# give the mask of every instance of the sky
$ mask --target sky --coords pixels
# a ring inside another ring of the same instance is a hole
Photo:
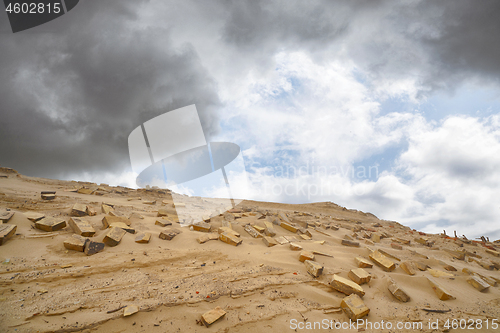
[[[331,201],[345,207],[370,212],[383,219],[397,221],[422,231],[456,233],[472,238],[486,235],[494,239],[500,238],[500,78],[500,1],[376,1],[193,1],[83,0],[70,12],[43,25],[13,34],[4,11],[0,17],[0,164],[30,176],[80,180],[135,187],[137,174],[131,168],[127,140],[130,133],[144,122],[172,110],[195,104],[207,142],[232,142],[240,146],[248,179],[246,197],[250,199],[292,203]]]

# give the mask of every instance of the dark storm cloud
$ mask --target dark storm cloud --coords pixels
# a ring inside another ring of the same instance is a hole
[[[132,129],[149,119],[164,112],[191,104],[196,104],[208,136],[218,131],[214,111],[220,104],[213,81],[202,66],[195,50],[188,43],[180,48],[171,47],[170,30],[148,27],[147,22],[138,22],[135,12],[137,2],[109,1],[84,1],[68,14],[39,28],[41,33],[34,29],[16,34],[4,33],[0,35],[0,46],[2,53],[0,60],[1,81],[0,86],[1,113],[0,124],[0,163],[30,175],[56,177],[84,172],[106,171],[119,173],[129,168],[127,138]]]

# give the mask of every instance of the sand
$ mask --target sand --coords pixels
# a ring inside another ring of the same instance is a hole
[[[439,332],[447,331],[446,320],[467,320],[468,326],[482,332],[497,331],[491,327],[500,317],[500,292],[498,286],[491,286],[482,293],[466,281],[471,276],[462,270],[466,268],[493,281],[500,278],[498,266],[500,259],[486,249],[499,251],[499,242],[475,242],[438,235],[422,234],[393,221],[380,220],[372,214],[347,209],[330,202],[296,205],[250,201],[244,201],[236,207],[242,211],[230,225],[240,234],[241,244],[236,247],[214,239],[201,244],[196,239],[204,234],[174,222],[172,226],[155,225],[159,208],[172,208],[172,197],[168,191],[153,189],[130,189],[85,183],[27,177],[0,167],[0,211],[8,209],[16,213],[7,223],[18,226],[15,235],[0,246],[0,332],[252,332],[327,331],[319,326],[348,323],[349,319],[339,305],[346,295],[331,288],[329,284],[334,274],[347,279],[349,271],[358,267],[354,258],[361,257],[373,263],[369,258],[371,251],[380,249],[400,260],[388,257],[397,266],[394,271],[386,271],[374,264],[372,268],[364,268],[371,276],[369,283],[360,285],[366,294],[361,298],[370,311],[363,319],[374,325],[392,323],[392,329],[372,329],[362,326],[337,331],[394,332],[404,331]],[[37,212],[69,221],[72,206],[77,202],[92,207],[98,215],[85,217],[97,231],[92,240],[102,241],[108,230],[102,228],[101,202],[115,204],[115,211],[127,216],[135,212],[145,218],[131,217],[130,221],[137,234],[126,233],[118,245],[89,256],[81,252],[66,249],[62,242],[75,233],[69,225],[53,233],[36,229],[24,213]],[[292,251],[287,242],[268,248],[260,238],[253,238],[243,228],[248,223],[264,227],[264,219],[256,219],[255,212],[277,218],[283,212],[297,227],[306,226],[312,240],[299,239],[299,234],[275,225],[276,236],[297,237],[293,241],[306,251],[315,252],[315,261],[323,266],[323,272],[317,279],[308,273],[305,264],[299,261],[300,251]],[[202,315],[218,306],[227,314],[207,328],[200,321]],[[415,275],[408,275],[399,265],[405,261],[417,261],[433,270],[416,270]],[[411,297],[409,302],[401,303],[387,289],[392,280]],[[436,281],[455,298],[441,301],[428,282],[428,277]],[[182,231],[171,240],[159,239],[159,233],[170,226]],[[135,243],[135,237],[142,232],[151,232],[151,241],[146,244]],[[185,207],[198,206],[205,199],[187,197]],[[55,200],[42,200],[41,191],[57,191]],[[445,250],[466,251],[465,260],[458,260]],[[137,306],[140,311],[127,317],[123,316],[125,306]],[[340,243],[346,236],[359,243],[359,247],[344,246]],[[497,267],[489,271],[474,260],[481,256],[480,261]],[[215,232],[222,224],[220,220],[209,223]],[[70,192],[83,187],[96,194]],[[382,236],[380,242],[371,243],[373,233]],[[398,322],[416,329],[396,329]],[[326,229],[326,225],[338,226],[338,230]],[[393,248],[390,243],[397,243],[403,250]],[[447,311],[443,313],[429,312],[422,309]],[[415,239],[426,237],[423,245]],[[448,265],[453,266],[457,271],[447,271]],[[452,274],[440,276],[436,271]]]

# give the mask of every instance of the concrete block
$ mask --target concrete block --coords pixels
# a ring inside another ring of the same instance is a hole
[[[263,238],[262,238],[264,243],[267,247],[271,247],[274,246],[278,244],[274,238],[267,236],[263,236]]]
[[[216,308],[207,312],[202,315],[201,320],[203,324],[207,327],[208,327],[215,322],[225,316],[226,313],[221,307],[217,306]]]
[[[15,233],[17,228],[17,226],[12,224],[0,224],[0,245],[1,245],[5,244],[8,239],[12,237]]]
[[[67,249],[82,252],[84,252],[85,247],[85,243],[87,239],[79,235],[74,234],[63,242],[64,247]]]
[[[359,247],[359,242],[357,242],[349,240],[343,239],[341,242],[342,245],[346,246],[355,247]]]
[[[370,282],[371,276],[371,275],[362,268],[357,268],[349,271],[348,276],[348,277],[359,285]]]
[[[365,305],[361,298],[356,294],[352,294],[341,301],[341,307],[346,314],[350,319],[351,321],[355,322],[365,316],[370,312],[369,308]]]
[[[318,263],[314,261],[309,260],[305,260],[304,263],[309,274],[310,274],[314,277],[319,277],[319,275],[321,275],[323,271],[323,266]]]
[[[290,249],[294,251],[301,251],[303,248],[299,245],[295,243],[291,242],[290,243]]]
[[[51,232],[59,230],[65,228],[67,224],[65,220],[61,218],[45,218],[34,223],[36,228],[44,231]]]
[[[69,221],[70,226],[76,234],[86,237],[91,237],[95,234],[95,230],[89,222],[81,218],[75,217],[71,217]]]
[[[308,251],[303,251],[300,253],[299,260],[300,262],[304,262],[306,260],[314,260],[315,258],[314,254]]]
[[[104,238],[103,241],[106,245],[111,246],[115,246],[119,244],[122,238],[126,233],[126,231],[120,228],[116,227],[112,227],[108,232]]]
[[[139,234],[135,239],[135,242],[138,243],[149,243],[149,242],[151,238],[151,233],[147,232]]]
[[[233,234],[226,232],[224,232],[219,234],[219,240],[221,240],[221,241],[231,245],[236,246],[242,243],[242,240],[237,237]]]
[[[379,252],[377,251],[373,251],[369,256],[369,257],[374,263],[380,267],[385,271],[393,271],[396,267],[394,263],[385,256]]]
[[[360,286],[356,283],[352,281],[342,277],[336,274],[334,274],[332,279],[330,282],[330,286],[334,289],[347,295],[353,294],[353,293],[361,297],[364,296],[365,293],[361,286]]]
[[[355,261],[358,267],[361,268],[372,268],[373,266],[373,264],[367,260],[363,258],[359,257],[355,257]]]
[[[73,205],[70,215],[72,216],[79,217],[87,215],[87,206],[83,204],[77,203]]]
[[[440,300],[446,300],[455,299],[455,297],[453,296],[445,289],[434,280],[430,278],[428,278],[429,283],[436,294]]]

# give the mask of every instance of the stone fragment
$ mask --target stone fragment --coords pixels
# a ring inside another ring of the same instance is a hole
[[[455,297],[451,295],[448,291],[441,286],[434,280],[430,278],[428,278],[428,280],[432,288],[440,300],[444,300],[455,299]]]
[[[385,271],[393,271],[396,267],[394,263],[385,256],[378,251],[374,251],[368,256],[371,260]]]
[[[468,277],[467,282],[470,284],[475,288],[481,292],[487,290],[490,286],[488,283],[479,277],[475,276],[473,276],[469,278]]]
[[[346,246],[355,247],[359,247],[359,242],[357,242],[349,240],[343,239],[341,243],[342,245]]]
[[[405,261],[401,263],[400,262],[399,267],[402,269],[409,275],[415,275],[416,273],[416,268],[417,270],[415,263],[410,261]]]
[[[149,243],[149,242],[151,238],[151,233],[147,232],[139,234],[135,239],[135,242],[138,243]]]
[[[102,213],[107,214],[109,214],[112,210],[113,212],[113,207],[103,203],[101,206],[101,209]]]
[[[264,221],[265,227],[264,232],[266,236],[274,237],[276,235],[276,231],[275,231],[273,223],[272,223],[268,221]]]
[[[314,254],[308,251],[303,251],[300,253],[299,260],[300,262],[304,262],[306,260],[314,260],[315,258]]]
[[[399,244],[395,243],[391,243],[391,247],[398,250],[402,250],[404,248]]]
[[[242,243],[242,240],[232,234],[227,232],[224,232],[219,234],[219,240],[228,244],[236,246]]]
[[[266,228],[264,228],[260,226],[256,225],[252,225],[252,226],[256,231],[260,233],[264,233]]]
[[[171,240],[177,235],[181,233],[181,231],[177,229],[172,228],[168,228],[164,230],[159,234],[159,238],[165,240]]]
[[[280,225],[283,228],[294,233],[297,233],[298,229],[298,228],[291,224],[285,222],[281,222]]]
[[[77,203],[73,205],[70,215],[72,216],[79,217],[87,215],[87,206],[83,204]]]
[[[71,217],[69,221],[70,226],[76,234],[86,237],[91,237],[95,234],[95,230],[89,222],[81,218],[75,217]]]
[[[67,225],[65,220],[61,218],[45,218],[34,223],[36,228],[41,230],[50,232],[59,230],[63,228]]]
[[[103,250],[105,246],[105,244],[101,242],[97,242],[87,239],[85,244],[84,253],[87,255],[92,255],[97,253]]]
[[[10,211],[0,211],[0,223],[6,223],[11,219],[14,214],[14,212]]]
[[[304,263],[309,274],[310,274],[314,277],[319,277],[319,275],[321,275],[323,271],[323,266],[316,262],[311,260],[305,260]]]
[[[191,225],[194,231],[206,232],[210,232],[211,228],[211,226],[209,223],[203,222],[199,222]]]
[[[72,236],[66,239],[63,243],[64,247],[67,249],[82,252],[84,252],[85,244],[85,243],[87,239],[79,235],[73,234]]]
[[[8,239],[12,237],[15,233],[17,228],[17,226],[12,224],[0,224],[0,245],[1,245],[5,244]]]
[[[129,305],[124,308],[123,317],[127,317],[132,315],[138,312],[139,310],[139,308],[135,305]]]
[[[301,251],[303,248],[299,245],[295,243],[291,242],[290,243],[290,249],[294,251]]]
[[[341,301],[341,307],[346,314],[350,319],[350,320],[355,322],[359,319],[369,314],[370,309],[366,306],[360,297],[356,294],[352,294]]]
[[[165,219],[161,218],[163,219],[158,219],[155,221],[155,225],[158,225],[162,227],[171,226],[172,224],[173,223],[169,220]]]
[[[217,306],[216,308],[205,313],[201,316],[201,320],[203,324],[207,327],[208,327],[215,322],[223,317],[226,313],[221,307]]]
[[[102,220],[102,224],[104,229],[108,228],[112,223],[119,222],[125,223],[126,225],[130,226],[131,224],[130,220],[127,217],[123,216],[115,216],[105,215]]]
[[[359,257],[355,257],[355,261],[359,268],[372,268],[373,266],[373,264],[367,260],[363,258]]]
[[[371,276],[371,275],[362,268],[359,268],[355,269],[349,270],[348,277],[359,285],[370,282]]]
[[[402,302],[407,302],[411,299],[410,298],[407,293],[398,286],[395,281],[391,279],[389,283],[388,288],[392,295],[397,299]]]
[[[44,214],[35,212],[25,212],[24,214],[29,221],[35,222],[40,220],[44,218],[45,216]]]
[[[267,247],[271,247],[274,246],[278,244],[274,238],[267,236],[263,236],[263,238],[262,238],[264,243]]]
[[[251,226],[248,224],[246,225],[245,225],[244,229],[248,234],[254,238],[258,238],[263,236],[258,232]]]
[[[347,295],[353,294],[353,293],[361,297],[364,296],[365,293],[361,286],[360,286],[356,283],[352,281],[342,277],[336,274],[334,274],[332,279],[330,282],[330,286],[334,289]]]
[[[114,246],[118,245],[123,237],[126,233],[126,231],[120,228],[116,227],[112,227],[106,235],[103,240],[104,243],[109,246]]]

